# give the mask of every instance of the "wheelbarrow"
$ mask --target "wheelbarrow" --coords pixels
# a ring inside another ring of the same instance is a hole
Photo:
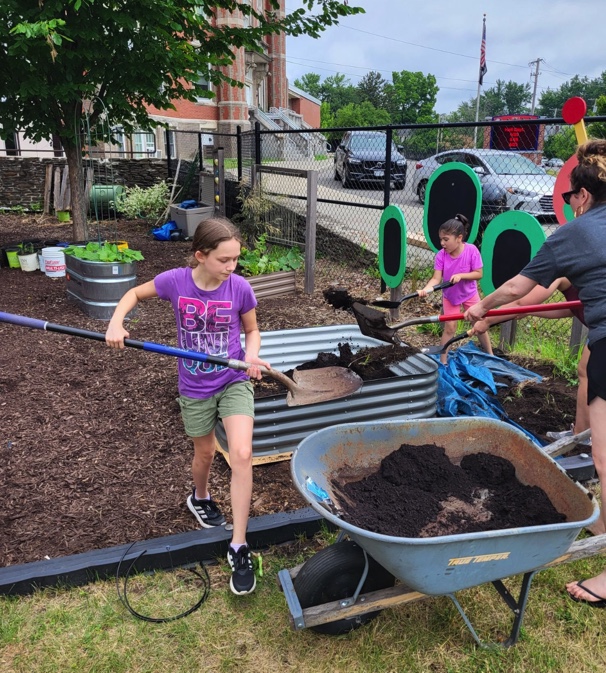
[[[496,419],[459,417],[343,424],[325,428],[310,435],[299,444],[292,457],[291,474],[295,486],[312,507],[333,526],[341,529],[340,540],[314,555],[300,568],[280,571],[279,576],[296,630],[308,627],[323,633],[338,634],[352,630],[375,617],[381,609],[434,596],[448,596],[453,602],[477,643],[484,646],[454,593],[490,581],[515,616],[510,636],[503,644],[509,647],[517,642],[533,576],[540,569],[582,556],[584,548],[573,550],[571,546],[581,530],[595,522],[599,515],[599,505],[586,489],[568,477],[563,469],[548,454],[549,447],[539,448],[519,430]],[[458,464],[466,454],[486,452],[509,460],[515,467],[517,479],[524,484],[542,488],[556,509],[565,516],[565,521],[555,524],[421,538],[392,537],[362,529],[345,520],[331,478],[345,466],[357,479],[377,470],[383,458],[403,445],[435,444],[443,447],[452,462]],[[516,574],[524,574],[518,600],[511,595],[502,580]],[[594,539],[606,548],[606,535]]]

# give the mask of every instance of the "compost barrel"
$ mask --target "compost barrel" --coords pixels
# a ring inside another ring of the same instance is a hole
[[[74,301],[89,316],[96,319],[109,320],[122,296],[130,289],[136,285],[136,262],[106,262],[82,260],[70,255],[66,255],[66,290],[69,300]],[[132,311],[127,317],[132,317],[136,311]]]

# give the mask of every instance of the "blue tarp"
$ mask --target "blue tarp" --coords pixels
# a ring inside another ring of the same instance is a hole
[[[495,418],[509,423],[520,430],[539,446],[544,446],[543,442],[509,418],[496,396],[498,387],[516,385],[526,380],[543,381],[541,376],[501,358],[488,355],[472,343],[468,343],[463,346],[448,353],[448,365],[439,364],[438,389],[438,402],[437,415],[443,417],[466,416],[481,416]],[[495,380],[495,376],[510,380],[509,385]],[[428,355],[439,362],[440,354]]]

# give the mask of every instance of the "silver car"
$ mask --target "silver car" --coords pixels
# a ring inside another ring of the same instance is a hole
[[[462,149],[442,152],[417,162],[412,179],[412,187],[421,203],[425,203],[425,194],[428,181],[434,171],[442,165],[451,162],[460,162],[470,166],[478,176],[482,186],[482,220],[490,219],[501,212],[508,210],[523,210],[535,216],[540,220],[553,220],[555,216],[553,205],[553,194],[555,178],[529,159],[516,152],[484,149]]]

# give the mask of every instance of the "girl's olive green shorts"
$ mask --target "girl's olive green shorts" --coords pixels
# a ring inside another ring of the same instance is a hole
[[[217,421],[235,415],[244,415],[254,418],[254,390],[250,381],[244,381],[229,385],[222,391],[207,399],[193,398],[181,395],[177,399],[180,406],[186,434],[190,437],[201,437],[207,435],[215,428]]]

